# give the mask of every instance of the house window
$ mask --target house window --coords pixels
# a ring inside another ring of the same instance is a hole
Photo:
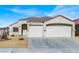
[[[18,28],[16,27],[14,27],[13,30],[13,32],[18,32]]]

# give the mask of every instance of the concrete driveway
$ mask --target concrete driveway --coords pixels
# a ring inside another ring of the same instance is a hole
[[[75,41],[74,43],[74,39],[68,38],[47,38],[43,39],[39,38],[31,38],[33,39],[29,39],[29,45],[28,43],[30,49],[31,48],[78,48],[79,47]]]

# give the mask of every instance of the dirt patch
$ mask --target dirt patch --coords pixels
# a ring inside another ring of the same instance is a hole
[[[9,40],[6,40],[0,41],[0,48],[27,48],[28,46],[28,40],[27,39],[21,40],[18,39],[21,37],[17,36],[13,36],[15,37],[8,36]]]

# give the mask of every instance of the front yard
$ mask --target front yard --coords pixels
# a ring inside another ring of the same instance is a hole
[[[67,52],[68,53],[68,52],[79,52],[79,44],[76,44],[79,43],[79,37],[77,36],[77,37],[75,37],[75,39],[72,39],[70,38],[69,40],[68,38],[47,38],[48,39],[42,40],[41,38],[37,38],[36,39],[34,38],[34,39],[32,38],[32,39],[29,39],[29,41],[27,39],[24,39],[24,40],[19,40],[19,37],[18,36],[14,36],[14,37],[7,37],[12,40],[3,40],[3,41],[0,41],[0,48],[15,48],[15,49],[10,50],[10,51],[13,51],[17,53],[17,52],[42,52],[43,53],[43,52],[50,52],[50,53],[57,52],[58,53],[58,52],[63,52],[66,53]],[[7,51],[5,49],[0,49],[1,52],[3,50],[3,51]],[[76,42],[78,42],[76,43]],[[28,44],[29,43],[29,44]],[[18,49],[17,48],[18,48]],[[9,50],[8,50],[9,51]]]
[[[10,40],[6,40],[0,41],[0,48],[27,48],[28,46],[28,40],[27,39],[21,40],[20,41],[18,36],[10,37],[12,36],[8,37]]]
[[[27,48],[28,46],[28,39],[20,40],[19,41],[19,36],[15,36],[13,37],[11,36],[7,37],[11,40],[4,40],[0,41],[0,48]],[[79,42],[79,37],[75,37],[74,42],[75,40],[78,44]]]

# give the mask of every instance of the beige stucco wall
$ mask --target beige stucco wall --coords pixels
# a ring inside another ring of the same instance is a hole
[[[72,35],[74,39],[75,37],[75,23],[73,23],[73,27],[72,28],[73,34]]]
[[[26,31],[27,30],[23,30],[23,35],[28,35],[28,32],[30,24],[33,25],[43,25],[43,23],[37,22],[39,23],[35,22],[31,22],[27,23],[27,21],[18,21],[18,22],[14,24],[9,26],[9,35],[21,35],[21,29],[22,31],[21,26],[23,24],[27,24],[28,29],[27,27],[28,30]],[[13,32],[13,27],[18,27],[19,28],[19,32]]]
[[[28,25],[43,25],[43,23],[39,22],[29,22]]]
[[[18,21],[18,22],[14,24],[9,26],[9,35],[21,35],[21,25],[23,24],[27,24],[27,21]],[[18,27],[19,28],[19,32],[13,32],[13,27]]]
[[[45,22],[46,24],[53,23],[60,23],[69,24],[73,24],[73,22],[72,21],[60,16],[57,17]]]

